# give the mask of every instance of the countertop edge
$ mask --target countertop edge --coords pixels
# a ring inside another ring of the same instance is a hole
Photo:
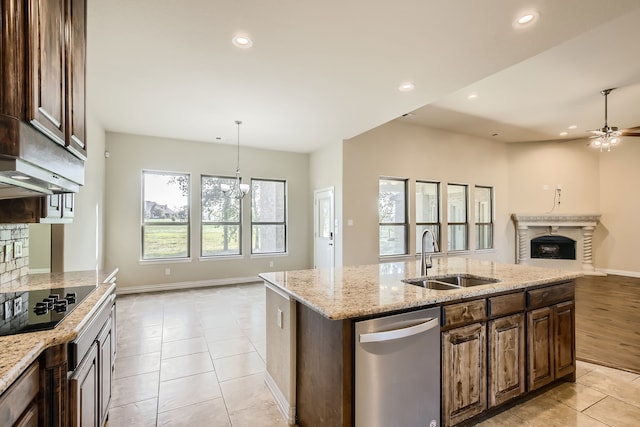
[[[32,363],[36,361],[44,351],[53,346],[73,341],[88,323],[95,312],[106,300],[110,294],[115,292],[117,286],[115,282],[99,284],[95,290],[68,316],[54,329],[6,336],[0,338],[0,355],[4,358],[1,346],[6,345],[10,348],[18,345],[27,337],[33,339],[33,344],[23,344],[29,348],[21,352],[16,350],[19,355],[7,364],[11,366],[4,372],[0,365],[0,395],[6,391]],[[88,304],[92,307],[84,315],[79,313],[88,308]]]

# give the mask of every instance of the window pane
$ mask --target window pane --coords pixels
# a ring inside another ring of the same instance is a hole
[[[202,224],[202,256],[229,255],[236,255],[240,254],[240,247],[239,243],[240,229],[240,225],[212,225]]]
[[[448,196],[448,222],[453,223],[467,222],[467,214],[466,209],[467,205],[466,194],[466,186],[460,185],[449,184],[447,192]]]
[[[236,178],[202,176],[202,222],[240,222],[240,211],[241,203],[240,199],[231,198],[224,195],[220,186],[223,184],[234,185]]]
[[[331,199],[327,198],[320,198],[318,208],[318,231],[318,237],[323,238],[330,238],[331,222]]]
[[[405,225],[380,225],[379,248],[380,254],[381,256],[388,255],[397,255],[406,254],[406,229]]]
[[[285,222],[285,181],[274,181],[252,180],[252,222]]]
[[[180,222],[187,223],[189,220],[189,175],[179,174],[143,172],[144,182],[144,220],[146,223],[151,222]]]
[[[467,250],[467,225],[448,225],[448,250],[452,251]]]
[[[477,249],[489,249],[493,248],[492,231],[492,224],[477,224],[476,227],[477,245],[476,243]]]
[[[430,229],[435,237],[436,241],[439,241],[439,225],[416,225],[416,249],[417,253],[422,253],[422,234],[425,229]],[[426,238],[426,242],[427,252],[433,252],[433,240],[429,234]]]
[[[438,208],[439,204],[438,195],[438,183],[416,182],[416,223],[433,222],[439,222]]]
[[[475,222],[480,223],[487,223],[492,222],[491,213],[491,188],[487,187],[475,187]]]
[[[182,257],[188,257],[188,225],[143,225],[143,259],[173,258]]]
[[[143,171],[142,177],[143,181],[143,193],[142,252],[142,259],[174,258],[184,258],[189,256],[189,223],[190,219],[189,204],[190,180],[189,175],[176,173]]]
[[[389,223],[404,224],[406,221],[406,214],[405,209],[406,203],[405,199],[406,187],[404,180],[380,179],[379,182],[379,223]]]
[[[285,252],[285,226],[280,224],[276,225],[253,225],[252,236],[252,253],[266,253]]]

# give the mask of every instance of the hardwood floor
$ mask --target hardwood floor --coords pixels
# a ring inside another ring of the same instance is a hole
[[[605,277],[591,276],[585,276],[576,280],[576,351],[578,359],[633,372],[640,373],[640,278],[634,278],[622,276],[609,275]]]

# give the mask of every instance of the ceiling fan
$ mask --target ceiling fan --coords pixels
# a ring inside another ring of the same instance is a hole
[[[604,121],[604,125],[602,128],[588,131],[594,134],[591,138],[593,139],[590,145],[595,148],[599,148],[602,151],[609,151],[620,142],[622,136],[629,136],[640,137],[640,126],[627,129],[621,130],[614,126],[609,126],[607,121],[608,105],[607,103],[608,95],[616,88],[604,89],[600,92],[605,98]]]

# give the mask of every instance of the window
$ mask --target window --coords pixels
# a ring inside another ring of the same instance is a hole
[[[416,181],[416,188],[416,252],[421,254],[422,248],[422,234],[426,228],[430,229],[437,242],[440,242],[439,190],[439,182]],[[427,248],[433,247],[428,244]]]
[[[201,239],[201,256],[205,257],[212,256],[241,255],[241,228],[242,208],[241,200],[225,196],[221,189],[221,184],[235,185],[236,177],[203,176],[201,178],[201,215],[202,220]]]
[[[278,253],[286,253],[286,182],[278,180],[265,180],[253,179],[251,191],[252,205],[252,254]]]
[[[489,249],[493,248],[493,187],[477,186],[475,188],[475,219],[476,241],[476,249]]]
[[[143,187],[142,256],[142,260],[181,258],[189,257],[190,240],[189,236],[190,220],[189,206],[190,176],[186,174],[163,172],[155,172],[143,171]]]
[[[380,256],[398,255],[407,254],[407,205],[406,201],[407,185],[407,181],[402,179],[384,178],[379,179],[379,196],[378,200],[379,218],[379,250]]]
[[[468,249],[467,242],[468,231],[467,216],[467,185],[448,184],[447,189],[448,202],[447,203],[448,227],[448,251],[460,251]]]

